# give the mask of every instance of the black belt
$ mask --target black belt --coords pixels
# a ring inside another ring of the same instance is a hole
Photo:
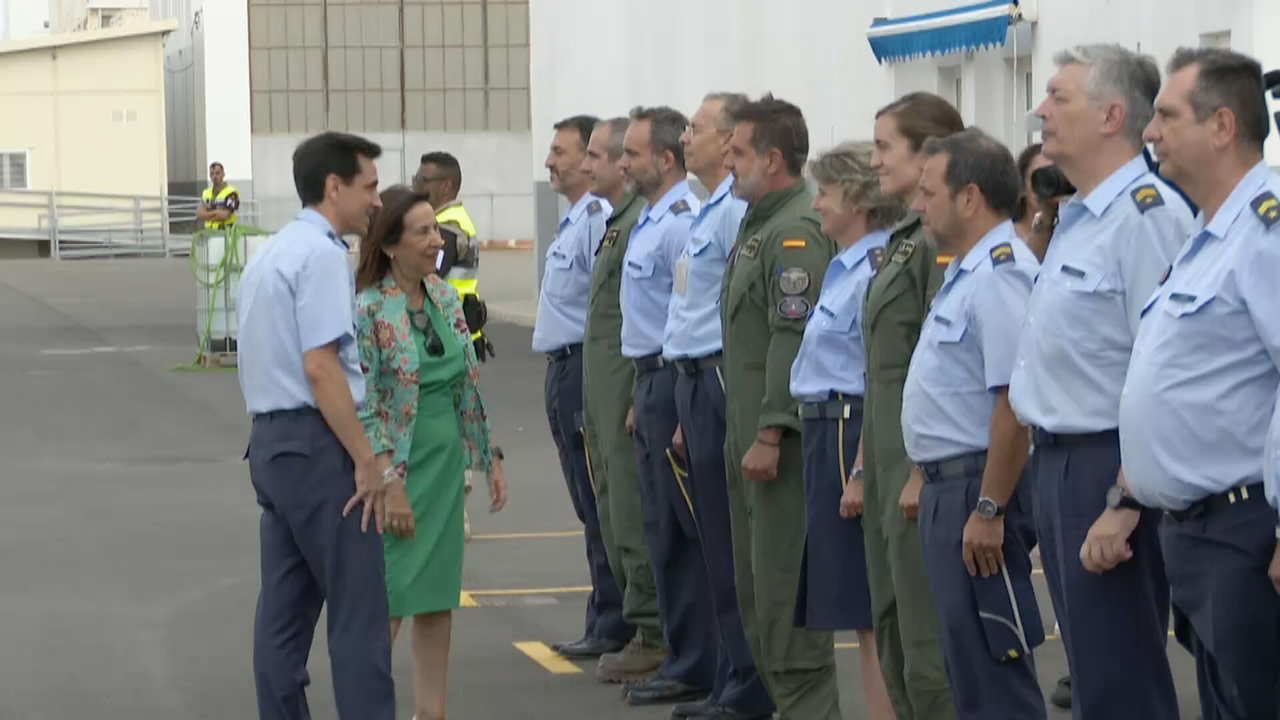
[[[1119,443],[1118,430],[1113,429],[1089,433],[1071,434],[1053,433],[1038,427],[1032,427],[1033,444],[1038,447],[1049,447],[1053,446],[1064,447],[1105,442],[1115,444]]]
[[[547,352],[546,354],[549,361],[554,362],[567,359],[573,355],[582,351],[582,343],[575,343]]]
[[[1264,483],[1258,482],[1249,485],[1235,488],[1219,494],[1209,496],[1191,504],[1187,509],[1176,511],[1168,511],[1167,514],[1175,521],[1182,522],[1218,512],[1226,509],[1235,504],[1245,502],[1266,502]]]
[[[655,371],[667,366],[668,363],[659,352],[648,356],[633,359],[634,368],[637,374],[642,374]]]
[[[722,366],[723,357],[722,353],[719,352],[709,355],[697,358],[689,358],[687,357],[675,359],[670,361],[675,367],[677,372],[682,375],[689,376],[693,376],[704,370],[715,368]]]
[[[819,419],[849,419],[855,411],[861,413],[863,405],[863,398],[859,396],[845,396],[823,401],[802,403],[799,407],[799,416],[802,420]]]
[[[270,411],[253,415],[253,420],[264,419],[277,419],[287,417],[301,417],[320,413],[316,408],[308,406],[290,409]]]
[[[980,473],[985,466],[987,451],[984,450],[934,462],[918,463],[926,482],[936,482],[958,476],[968,476],[975,473]]]

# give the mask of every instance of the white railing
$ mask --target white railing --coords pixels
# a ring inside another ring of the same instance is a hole
[[[201,199],[187,196],[147,196],[19,190],[0,190],[0,242],[47,242],[50,256],[56,259],[119,257],[165,257],[186,256],[190,253],[191,237],[201,226],[194,213]],[[257,212],[254,203],[243,202],[238,214],[241,222],[252,223]]]

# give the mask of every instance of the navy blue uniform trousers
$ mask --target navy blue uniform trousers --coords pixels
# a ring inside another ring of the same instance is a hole
[[[697,531],[705,561],[705,568],[719,639],[715,681],[709,703],[729,708],[744,716],[766,716],[774,712],[774,705],[756,669],[744,631],[736,594],[733,549],[724,460],[725,426],[725,399],[718,366],[699,367],[695,360],[676,361],[675,401],[686,450],[688,479],[685,486],[691,498]]]
[[[359,507],[344,519],[341,510],[355,492],[353,461],[317,410],[307,409],[263,414],[254,418],[247,455],[252,483],[260,506],[261,586],[254,627],[254,671],[261,720],[309,720],[305,690],[310,681],[306,666],[320,609],[327,603],[328,643],[338,715],[343,720],[395,720],[395,699],[391,670],[389,619],[381,537],[372,526],[362,533]]]
[[[588,471],[583,437],[579,431],[583,400],[582,366],[583,358],[580,344],[548,357],[544,391],[548,421],[572,504],[579,521],[583,524],[587,558],[592,587],[587,603],[584,637],[627,642],[635,631],[623,619],[621,593],[608,562],[602,537],[594,491]]]
[[[1160,530],[1171,588],[1175,637],[1194,655],[1203,720],[1246,720],[1280,718],[1280,597],[1267,574],[1276,546],[1276,514],[1265,499],[1261,482],[1197,504],[1185,512],[1167,514]]]
[[[668,654],[658,672],[659,676],[710,690],[715,680],[717,642],[705,563],[692,512],[691,499],[683,482],[676,477],[671,442],[677,423],[674,390],[675,373],[673,365],[663,364],[659,368],[646,370],[637,367],[634,397],[634,439],[638,478],[643,512],[645,542],[650,552],[658,599],[659,611],[668,648]]]
[[[1061,632],[1072,680],[1072,716],[1077,720],[1175,719],[1179,716],[1176,692],[1167,657],[1169,610],[1169,590],[1159,538],[1160,511],[1145,510],[1129,541],[1134,557],[1100,576],[1084,569],[1079,552],[1091,527],[1105,509],[1107,489],[1115,484],[1121,465],[1118,433],[1114,430],[1086,435],[1058,435],[1036,429],[1033,436],[1035,449],[1031,461],[1036,526],[1046,579]]]
[[[1030,650],[1043,642],[1044,634],[1031,583],[1030,549],[1036,543],[1026,474],[1008,503],[1004,517],[1003,573],[987,578],[970,576],[963,561],[963,530],[979,498],[986,457],[986,452],[968,454],[944,463],[924,463],[925,483],[920,493],[919,520],[925,564],[939,618],[944,657],[958,720],[1045,720],[1047,713]],[[988,634],[1013,627],[1026,646],[1017,658],[996,660]],[[980,607],[980,590],[985,598],[994,586],[1002,596],[1006,587],[1012,616],[991,619],[988,607]]]

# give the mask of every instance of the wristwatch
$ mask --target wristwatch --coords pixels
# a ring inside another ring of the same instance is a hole
[[[851,479],[861,481],[864,476],[864,472],[862,467],[857,467],[852,471],[851,475]]]
[[[1144,508],[1139,502],[1127,493],[1121,485],[1115,484],[1108,488],[1106,499],[1106,507],[1109,509],[1123,509],[1140,511]]]
[[[974,511],[982,520],[992,520],[1005,514],[1005,508],[1001,506],[993,499],[989,497],[983,496],[978,499]]]

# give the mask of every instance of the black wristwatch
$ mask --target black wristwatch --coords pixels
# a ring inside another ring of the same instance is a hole
[[[1115,484],[1108,489],[1106,497],[1106,507],[1109,509],[1123,509],[1140,511],[1144,508],[1139,502],[1127,493],[1121,485]]]
[[[992,520],[1005,514],[1005,508],[1001,506],[993,499],[989,497],[983,496],[978,499],[974,511],[982,520]]]

